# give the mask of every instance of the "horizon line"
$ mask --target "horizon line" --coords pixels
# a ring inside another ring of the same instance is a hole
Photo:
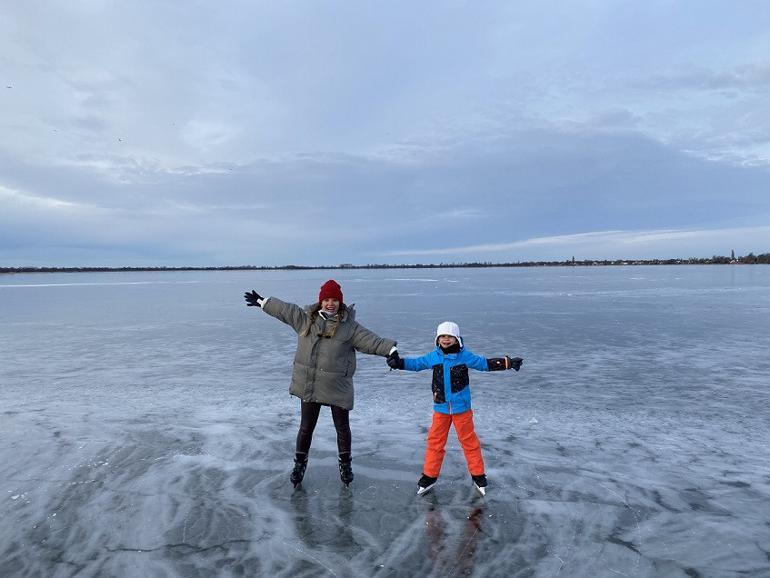
[[[173,266],[168,265],[146,266],[30,266],[0,267],[0,273],[37,272],[109,272],[132,271],[186,271],[219,270],[317,270],[332,269],[337,270],[354,269],[402,269],[425,268],[492,268],[550,266],[669,265],[705,264],[770,264],[770,252],[757,254],[751,252],[744,256],[731,257],[714,255],[710,257],[628,259],[586,259],[578,260],[574,258],[560,261],[546,260],[506,262],[476,261],[470,262],[399,264],[378,264],[374,263],[362,265],[346,263],[335,265],[297,265],[291,264],[270,266],[266,265]]]

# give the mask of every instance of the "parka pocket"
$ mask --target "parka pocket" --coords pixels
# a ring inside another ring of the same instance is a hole
[[[443,364],[438,364],[433,366],[433,374],[432,385],[433,399],[434,403],[445,403],[444,383],[443,376]]]
[[[451,389],[452,393],[457,393],[469,385],[469,378],[468,367],[464,363],[450,368],[450,375]]]

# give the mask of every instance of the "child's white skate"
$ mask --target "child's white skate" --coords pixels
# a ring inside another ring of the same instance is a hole
[[[485,474],[483,474],[476,476],[472,476],[473,483],[475,488],[481,495],[481,496],[485,496],[486,491],[487,481]]]
[[[423,473],[418,483],[418,489],[417,494],[418,496],[428,492],[434,487],[437,481],[437,478],[430,477],[424,474]]]

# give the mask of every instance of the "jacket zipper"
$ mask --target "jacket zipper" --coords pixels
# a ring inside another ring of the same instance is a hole
[[[447,389],[446,382],[444,383],[445,393],[447,400],[450,416],[453,412],[452,410],[451,397],[452,393],[451,386],[451,371],[450,374],[450,386],[447,394]],[[447,369],[448,369],[447,365],[446,356],[444,362],[444,377],[446,377]]]
[[[316,381],[318,377],[318,350],[320,343],[320,339],[317,338],[315,342],[311,347],[310,357],[312,376],[311,384],[313,389],[312,390],[311,401],[315,400]],[[325,329],[325,324],[321,326]],[[313,331],[313,326],[311,326],[311,331]]]

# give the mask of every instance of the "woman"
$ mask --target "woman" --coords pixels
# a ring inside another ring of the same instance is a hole
[[[301,421],[297,437],[294,466],[290,479],[296,489],[304,477],[313,433],[322,405],[330,406],[337,435],[340,477],[347,487],[353,479],[351,460],[351,433],[349,423],[349,412],[353,407],[354,390],[352,378],[356,368],[356,351],[386,357],[396,351],[396,342],[378,336],[355,321],[354,307],[345,305],[340,285],[335,280],[328,280],[320,289],[317,303],[304,308],[272,297],[264,298],[253,290],[244,294],[248,306],[259,306],[268,314],[291,326],[299,334],[289,393],[301,399]]]

